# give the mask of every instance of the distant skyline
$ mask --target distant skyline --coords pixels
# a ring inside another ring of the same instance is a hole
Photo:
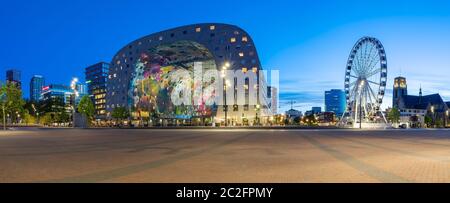
[[[388,74],[387,95],[383,107],[392,106],[392,87],[394,78],[401,75],[407,78],[410,94],[418,94],[421,85],[425,94],[440,93],[446,101],[450,100],[450,37],[450,1],[408,1],[404,0],[392,1],[385,0],[371,1],[265,1],[256,3],[252,1],[208,1],[204,0],[184,1],[179,0],[154,2],[155,1],[110,1],[100,0],[60,1],[52,0],[32,1],[5,1],[0,9],[0,25],[3,29],[0,33],[0,77],[4,82],[6,69],[14,68],[22,71],[22,84],[25,97],[29,97],[29,83],[33,75],[43,75],[46,79],[46,83],[69,84],[73,76],[84,80],[84,68],[101,61],[110,62],[114,54],[127,43],[144,36],[164,30],[189,24],[209,22],[225,23],[239,26],[248,32],[254,40],[264,69],[280,69],[280,111],[290,109],[289,100],[296,100],[296,108],[304,112],[314,106],[324,107],[324,91],[332,89],[343,89],[344,71],[349,53],[353,46],[360,37],[371,36],[379,39],[387,50]]]

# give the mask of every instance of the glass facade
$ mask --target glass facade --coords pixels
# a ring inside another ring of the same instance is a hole
[[[32,77],[30,84],[30,100],[34,102],[38,102],[42,100],[41,99],[42,89],[43,89],[45,85],[45,81],[44,77],[39,75],[36,75]]]
[[[92,99],[94,105],[95,111],[95,115],[97,119],[104,119],[106,116],[106,96],[107,84],[109,68],[109,63],[101,62],[88,67],[87,67],[85,72],[85,76],[87,87],[87,92]]]
[[[70,103],[70,97],[73,93],[73,91],[70,87],[65,85],[51,84],[51,85],[43,87],[42,92],[42,99],[45,101],[50,99],[51,98],[59,98],[63,99],[63,102],[66,103]]]
[[[21,71],[16,69],[6,70],[6,82],[9,83],[16,85],[17,85],[17,87],[21,88]]]
[[[344,91],[343,90],[333,89],[334,90],[326,91],[325,94],[325,111],[328,112],[334,112],[338,117],[342,116],[346,108],[346,96]]]

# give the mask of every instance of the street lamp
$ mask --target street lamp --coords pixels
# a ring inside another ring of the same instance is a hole
[[[76,110],[75,108],[76,104],[76,99],[79,95],[79,94],[76,87],[77,87],[78,79],[79,78],[73,78],[71,82],[71,88],[73,91],[73,95],[72,112],[72,127],[75,127],[75,116]]]
[[[228,80],[226,80],[226,70],[231,67],[229,62],[225,62],[223,66],[222,67],[221,76],[223,79],[224,90],[223,94],[224,98],[224,110],[223,108],[225,115],[225,126],[228,126],[227,111],[228,113],[227,98],[227,87],[230,86],[230,81]]]
[[[258,115],[260,109],[260,105],[258,104],[254,107],[256,107],[255,110],[256,112],[255,119],[257,123],[255,124],[259,125],[260,123]]]
[[[362,94],[360,94],[359,108],[359,112],[360,118],[359,128],[362,129],[362,112],[363,114],[362,109]],[[360,83],[360,91],[362,91],[363,86],[364,88],[365,82],[363,79]]]
[[[6,130],[6,117],[5,113],[6,97],[6,93],[4,93],[0,95],[1,104],[2,106],[3,122],[3,130],[7,131]]]

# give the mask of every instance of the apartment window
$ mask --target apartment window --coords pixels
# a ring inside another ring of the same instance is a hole
[[[239,55],[240,57],[244,57],[244,53],[242,52],[240,52]]]
[[[162,41],[163,39],[162,35],[161,37],[160,35],[159,40]]]
[[[210,28],[210,30],[215,30],[215,25],[211,25]]]
[[[195,29],[197,33],[201,32],[201,29],[202,28],[198,27]]]
[[[248,38],[245,36],[243,37],[242,38],[242,42],[248,42]]]
[[[236,42],[236,38],[231,38],[230,41],[231,43],[235,43]]]
[[[258,68],[257,67],[253,67],[252,70],[255,74],[258,70]]]
[[[172,32],[170,36],[173,38],[175,36],[174,32],[173,34]]]
[[[183,30],[183,34],[186,35],[187,33],[186,29],[184,32]]]
[[[248,72],[248,68],[244,67],[242,69],[243,74],[244,73]]]

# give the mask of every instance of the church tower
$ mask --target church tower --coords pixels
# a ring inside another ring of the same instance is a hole
[[[422,93],[422,88],[420,84],[419,100],[419,104],[423,103],[422,102],[422,98],[423,94]]]
[[[402,77],[397,77],[396,79],[395,77],[393,92],[393,107],[395,108],[399,108],[399,105],[401,101],[404,97],[408,95],[407,91],[407,87],[406,78]]]

